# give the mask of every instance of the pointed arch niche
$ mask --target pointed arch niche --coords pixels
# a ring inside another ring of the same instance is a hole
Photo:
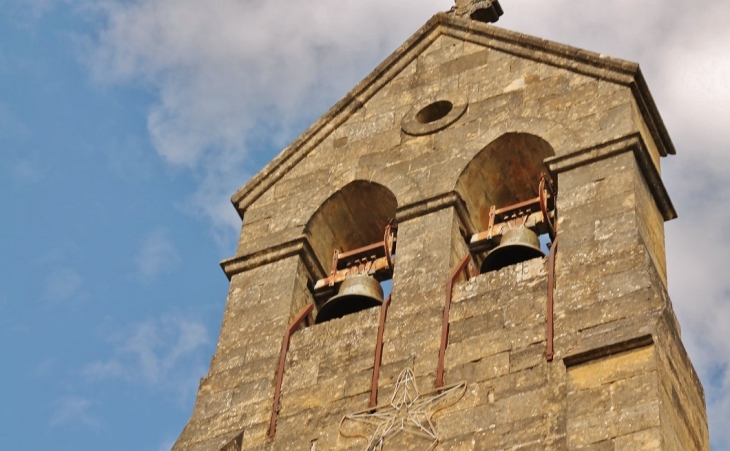
[[[486,230],[489,226],[490,207],[494,206],[498,209],[536,198],[539,194],[539,186],[541,174],[549,172],[543,160],[555,155],[555,151],[547,141],[535,135],[524,133],[507,133],[496,139],[479,152],[469,163],[458,178],[455,189],[464,201],[471,224],[477,232]]]

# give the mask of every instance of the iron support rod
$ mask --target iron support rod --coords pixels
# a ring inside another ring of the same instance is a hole
[[[375,407],[377,403],[379,371],[381,365],[384,334],[384,329],[387,316],[387,312],[391,299],[390,294],[381,306],[379,324],[375,354],[370,398],[369,407]]]
[[[309,304],[301,311],[287,329],[284,335],[282,342],[279,365],[277,375],[277,379],[275,391],[269,430],[268,437],[274,439],[276,432],[276,424],[280,402],[281,391],[287,354],[291,336],[302,321],[309,317],[314,308],[314,304]]]
[[[453,286],[456,279],[461,272],[464,271],[467,266],[472,259],[471,254],[467,254],[460,262],[449,277],[446,289],[446,299],[444,307],[442,327],[441,346],[440,345],[436,384],[436,388],[441,388],[444,384],[444,361],[446,348],[448,344],[449,328],[449,315],[453,292]]]
[[[547,305],[547,338],[546,359],[548,362],[552,362],[554,357],[554,299],[555,277],[555,263],[557,248],[558,236],[556,235],[552,243],[550,250],[548,262]]]

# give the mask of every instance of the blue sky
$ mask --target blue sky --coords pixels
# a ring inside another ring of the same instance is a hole
[[[307,0],[303,1],[195,0],[0,0],[0,212],[0,252],[3,256],[0,271],[0,394],[0,449],[73,451],[103,449],[111,451],[158,451],[169,449],[190,415],[199,378],[204,375],[217,338],[228,285],[217,261],[234,254],[238,223],[229,196],[433,14],[451,7],[450,0]],[[724,22],[730,10],[723,0],[703,0],[688,4],[674,0],[628,1],[502,0],[506,13],[500,26],[640,62],[679,154],[663,161],[665,182],[681,217],[667,224],[670,293],[682,325],[684,340],[706,388],[714,451],[730,450],[730,432],[724,427],[730,415],[729,293],[730,238],[724,225],[730,218],[729,174],[730,34]]]

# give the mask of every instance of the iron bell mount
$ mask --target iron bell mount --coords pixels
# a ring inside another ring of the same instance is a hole
[[[552,182],[547,175],[543,174],[540,179],[538,190],[538,196],[532,199],[507,206],[499,208],[493,205],[490,209],[488,229],[472,236],[469,246],[473,254],[489,251],[481,267],[481,273],[497,270],[510,265],[545,255],[540,249],[538,235],[548,233],[551,240],[555,240],[555,228],[557,213],[555,206],[555,193]]]
[[[383,300],[383,294],[379,282],[392,278],[397,239],[397,223],[392,219],[385,227],[383,240],[363,247],[346,252],[334,251],[330,275],[317,281],[314,287],[315,300],[320,307],[317,315],[316,324],[381,304]]]

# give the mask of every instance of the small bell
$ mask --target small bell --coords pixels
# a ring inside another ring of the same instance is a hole
[[[482,274],[488,272],[498,270],[508,266],[539,257],[544,257],[545,255],[540,249],[539,239],[535,232],[525,227],[518,227],[509,230],[503,234],[499,245],[489,253],[483,262],[480,270]]]
[[[383,304],[383,290],[378,281],[373,277],[366,275],[355,275],[346,278],[342,283],[340,287],[337,295],[331,298],[319,309],[315,320],[315,324],[321,323],[353,313]]]

